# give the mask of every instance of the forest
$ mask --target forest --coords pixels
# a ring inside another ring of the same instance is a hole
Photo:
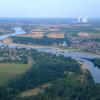
[[[96,67],[100,68],[100,59],[98,58],[94,58],[96,59],[91,60],[94,64]]]
[[[84,74],[81,68],[81,64],[80,64],[75,60],[69,57],[67,57],[67,58],[61,55],[57,56],[50,53],[47,53],[39,52],[33,49],[27,50],[25,48],[23,53],[27,54],[27,56],[32,57],[32,58],[34,62],[32,66],[28,71],[12,80],[5,86],[0,87],[0,100],[99,100],[100,98],[100,86],[99,84],[95,84],[93,79],[91,75],[88,71],[85,73]],[[44,84],[49,83],[52,85],[51,86],[46,88],[43,93],[41,93],[35,96],[27,97],[21,97],[20,94],[21,92],[26,91],[30,89],[32,89]],[[20,49],[19,50],[20,52]]]
[[[28,44],[41,45],[51,45],[56,43],[60,44],[58,43],[62,44],[65,40],[68,44],[69,46],[70,44],[67,40],[67,39],[58,38],[60,39],[56,38],[58,39],[54,38],[49,38],[46,36],[42,38],[38,38],[24,37],[16,36],[14,37],[13,38],[13,42],[15,43]]]

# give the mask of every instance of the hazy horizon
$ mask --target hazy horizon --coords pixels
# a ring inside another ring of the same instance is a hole
[[[72,18],[83,17],[96,18],[100,18],[99,10],[100,8],[100,1],[98,0],[74,0],[76,1],[70,0],[4,0],[0,0],[0,18],[10,17],[17,18]]]

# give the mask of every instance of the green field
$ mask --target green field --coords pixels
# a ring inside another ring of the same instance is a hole
[[[28,65],[26,64],[0,64],[0,86],[6,84],[8,82],[10,82],[8,81],[19,75],[23,73],[29,69],[30,67],[29,63]]]

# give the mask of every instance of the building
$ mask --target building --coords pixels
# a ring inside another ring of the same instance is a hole
[[[82,22],[81,21],[81,17],[78,18],[78,23]]]
[[[86,17],[82,19],[82,23],[87,23],[88,22],[88,18]]]

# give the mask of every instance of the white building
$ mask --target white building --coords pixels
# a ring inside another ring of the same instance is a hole
[[[88,18],[86,17],[82,19],[83,24],[84,23],[87,23],[88,22]]]
[[[81,17],[78,18],[78,23],[82,22],[81,21]]]

